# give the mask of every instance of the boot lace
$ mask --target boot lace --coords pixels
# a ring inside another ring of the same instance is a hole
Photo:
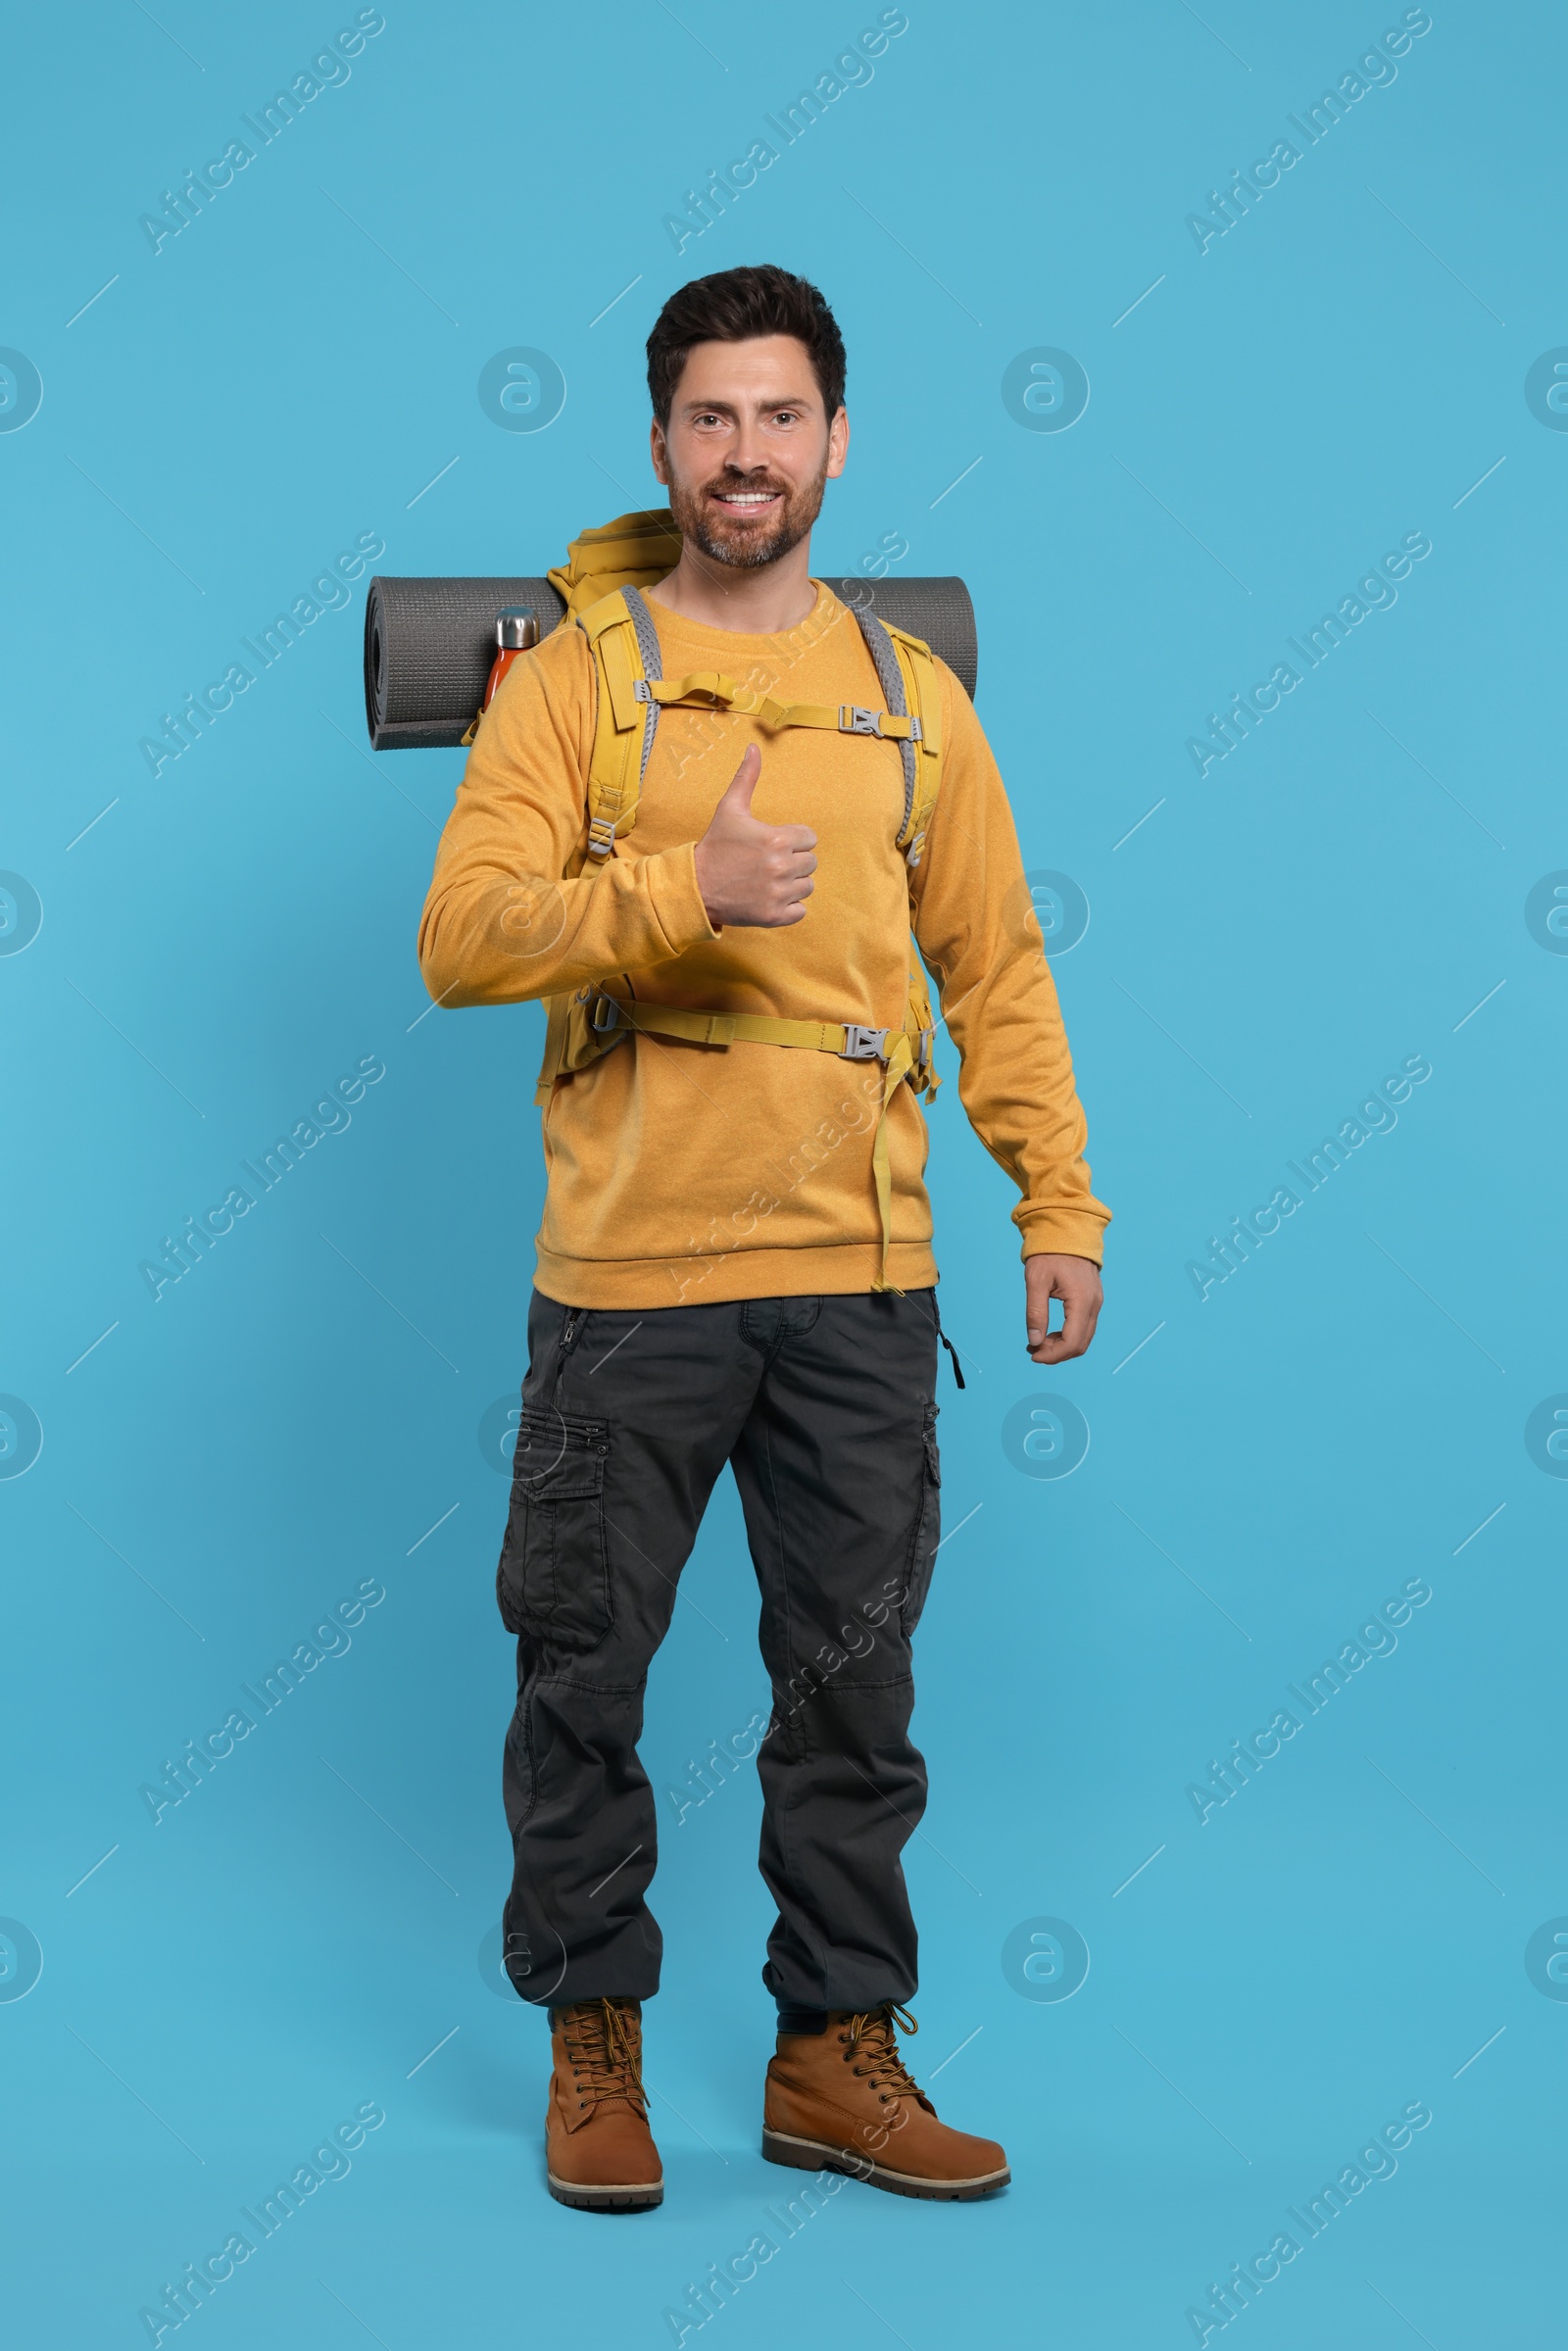
[[[845,2057],[857,2075],[866,2079],[870,2087],[884,2097],[919,2097],[921,2093],[906,2065],[898,2043],[895,2028],[912,2036],[919,2029],[912,2014],[896,2002],[887,2001],[874,2011],[853,2014],[847,2022]]]
[[[572,2069],[573,2085],[582,2104],[610,2099],[626,2099],[639,2113],[646,2110],[640,2059],[640,2027],[634,2015],[617,2001],[608,1997],[576,2004],[563,2016],[564,2044]]]

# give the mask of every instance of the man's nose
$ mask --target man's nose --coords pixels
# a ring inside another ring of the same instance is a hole
[[[730,469],[743,474],[750,474],[765,470],[768,461],[766,452],[762,446],[759,429],[755,424],[742,421],[737,428],[736,439],[728,456],[727,463]]]

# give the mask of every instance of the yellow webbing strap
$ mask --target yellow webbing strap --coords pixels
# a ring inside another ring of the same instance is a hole
[[[545,1044],[534,1094],[535,1106],[543,1107],[550,1101],[556,1081],[562,1073],[566,1048],[571,999],[568,995],[556,995],[543,999],[547,1017]]]
[[[723,672],[703,672],[677,680],[649,682],[647,697],[662,707],[708,707],[759,717],[771,731],[796,726],[899,740],[920,739],[919,719],[853,705],[831,706],[782,703],[739,687]]]
[[[854,1032],[844,1023],[796,1021],[767,1015],[713,1012],[657,1004],[619,998],[603,989],[581,994],[575,1002],[589,1005],[583,1023],[600,1042],[589,1053],[606,1049],[623,1033],[650,1033],[701,1044],[762,1043],[848,1055]],[[612,1022],[597,1026],[592,1015],[612,1004],[618,1007]],[[850,1057],[880,1058],[876,1053],[850,1054]]]
[[[906,1079],[929,1100],[937,1084],[931,1053],[931,1028],[882,1031],[837,1022],[806,1022],[765,1015],[714,1012],[649,1004],[590,987],[570,1000],[558,1066],[562,1073],[572,1074],[603,1054],[628,1034],[644,1033],[706,1045],[753,1042],[827,1053],[847,1058],[880,1060],[885,1068],[882,1098],[873,1140],[872,1166],[883,1245],[876,1290],[895,1290],[887,1277],[892,1222],[891,1169],[885,1117],[901,1082]],[[919,985],[910,977],[908,1018],[916,1017],[915,999]],[[930,1012],[922,994],[920,1009]],[[869,1041],[881,1039],[881,1051]]]
[[[888,1259],[891,1241],[892,1205],[890,1155],[887,1138],[886,1114],[901,1081],[910,1073],[912,1058],[911,1043],[907,1031],[901,1031],[891,1043],[886,1064],[882,1103],[873,1143],[872,1165],[880,1220],[882,1245],[880,1274],[873,1288],[903,1296],[888,1279]]]

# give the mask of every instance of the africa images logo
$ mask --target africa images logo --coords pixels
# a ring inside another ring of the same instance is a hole
[[[1056,1480],[1070,1475],[1084,1460],[1090,1445],[1090,1427],[1082,1411],[1068,1398],[1059,1395],[1034,1392],[1015,1401],[1004,1419],[1000,1436],[1004,1451],[1014,1468],[1032,1480]]]

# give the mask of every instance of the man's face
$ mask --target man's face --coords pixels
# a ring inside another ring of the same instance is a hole
[[[695,345],[680,375],[667,426],[653,423],[651,441],[655,474],[670,491],[671,513],[682,537],[715,563],[742,568],[758,568],[777,561],[807,537],[821,508],[825,480],[843,472],[850,430],[844,410],[829,419],[806,346],[791,336],[769,336],[733,343],[712,341]]]

